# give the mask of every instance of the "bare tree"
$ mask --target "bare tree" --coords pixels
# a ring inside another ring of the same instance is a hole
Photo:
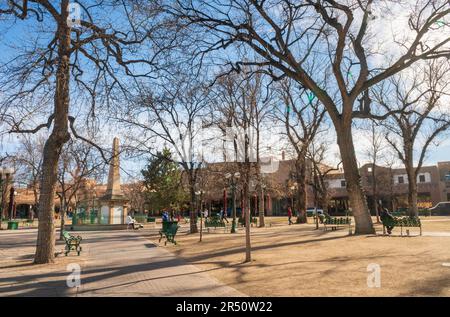
[[[255,184],[248,190],[255,190],[259,199],[258,209],[259,223],[260,228],[265,226],[264,215],[264,207],[265,203],[264,198],[264,175],[270,173],[269,168],[263,167],[263,156],[265,152],[265,148],[269,148],[268,141],[272,124],[270,116],[273,91],[264,89],[264,76],[260,73],[248,71],[239,74],[229,74],[216,81],[214,98],[213,102],[214,106],[214,111],[212,114],[211,124],[219,128],[224,142],[224,160],[244,163],[245,159],[246,143],[245,138],[248,137],[248,151],[250,167],[249,176],[256,181],[249,180],[250,184]],[[232,151],[226,148],[226,142],[233,142]],[[233,152],[233,155],[227,155],[228,152]]]
[[[450,84],[450,80],[448,76],[449,64],[436,61],[431,61],[422,66],[415,67],[410,74],[404,73],[390,79],[388,84],[380,86],[375,93],[376,101],[384,108],[392,113],[388,120],[381,121],[387,131],[386,140],[402,162],[405,167],[408,179],[408,198],[409,212],[411,216],[418,216],[417,197],[417,178],[422,167],[428,151],[431,146],[439,141],[439,137],[450,127],[450,114],[445,97],[449,96],[448,91]],[[416,164],[415,153],[419,154]]]
[[[64,145],[72,137],[91,143],[89,139],[76,132],[75,116],[70,114],[76,109],[73,101],[77,100],[78,113],[88,114],[90,118],[95,118],[98,110],[98,105],[113,105],[119,96],[113,97],[115,91],[127,96],[129,88],[123,78],[131,75],[135,78],[146,76],[152,71],[154,64],[151,55],[151,44],[147,44],[154,31],[143,20],[139,21],[139,11],[133,11],[133,3],[127,0],[95,1],[77,1],[71,4],[69,0],[54,1],[46,0],[2,1],[0,6],[1,24],[10,29],[18,29],[20,23],[32,28],[27,35],[32,41],[31,45],[15,44],[19,50],[12,60],[2,63],[0,90],[4,97],[1,104],[13,133],[34,133],[45,128],[51,131],[44,147],[39,204],[39,223],[35,263],[53,263],[55,238],[53,210],[57,179],[58,162]],[[146,43],[147,53],[136,57],[135,50]],[[33,125],[37,119],[35,112],[49,116],[43,119],[44,123]],[[79,16],[68,13],[75,5]],[[48,110],[47,105],[54,106]],[[87,103],[87,109],[82,108]]]
[[[331,166],[327,161],[327,157],[329,154],[329,142],[326,141],[318,137],[309,144],[307,155],[307,159],[311,162],[312,168],[310,172],[311,174],[308,178],[308,184],[313,188],[315,208],[322,207],[324,213],[328,212],[328,207],[330,198],[327,177],[331,172],[339,170],[340,162],[335,166]],[[318,216],[316,213],[316,229],[319,229],[319,223]],[[323,133],[327,131],[326,130],[321,132]]]
[[[203,164],[202,147],[203,119],[207,111],[209,89],[203,86],[201,81],[180,72],[175,72],[176,75],[168,77],[160,87],[151,89],[147,87],[142,87],[140,95],[134,104],[130,106],[126,116],[122,116],[117,119],[131,129],[133,135],[130,135],[130,139],[136,152],[140,154],[158,156],[158,149],[166,147],[174,154],[171,160],[179,165],[184,172],[189,189],[190,201],[190,233],[197,233],[197,216],[195,208],[195,185],[197,181],[198,173]]]
[[[228,74],[216,80],[214,116],[213,121],[226,136],[226,140],[233,143],[232,154],[226,160],[236,162],[241,175],[243,216],[245,221],[246,239],[246,262],[251,261],[250,214],[251,206],[250,191],[254,188],[259,194],[259,218],[260,226],[264,226],[264,184],[263,175],[265,171],[262,167],[261,159],[263,143],[263,132],[267,125],[268,112],[270,108],[270,99],[265,93],[263,87],[263,76],[259,73],[248,69],[239,74]],[[251,179],[256,179],[256,184]]]
[[[317,134],[320,133],[320,128],[324,120],[326,111],[321,105],[319,101],[311,95],[301,86],[294,81],[287,79],[282,81],[279,86],[279,92],[282,103],[282,108],[276,108],[275,115],[283,124],[285,128],[283,134],[287,135],[290,145],[295,151],[296,155],[295,166],[297,189],[297,210],[298,212],[297,223],[307,223],[306,211],[307,175],[307,169],[308,163],[307,158],[309,149]]]
[[[32,188],[34,199],[33,214],[31,218],[33,218],[38,205],[39,195],[39,183],[41,178],[42,170],[43,149],[44,147],[45,139],[43,135],[38,135],[32,136],[28,135],[24,135],[19,138],[18,146],[14,153],[13,157],[16,167],[16,180]]]
[[[58,187],[57,194],[60,200],[60,229],[61,227],[59,240],[63,240],[63,233],[65,222],[65,218],[67,214],[68,208],[72,201],[75,200],[78,193],[82,185],[86,178],[98,178],[103,174],[105,166],[105,162],[91,145],[85,143],[73,141],[72,140],[66,143],[61,154],[58,171]]]
[[[383,184],[378,174],[378,170],[377,165],[384,157],[384,151],[386,147],[384,141],[384,134],[377,128],[378,124],[372,120],[369,128],[367,140],[369,141],[369,146],[367,146],[364,154],[369,160],[371,165],[370,177],[371,181],[369,183],[372,192],[373,206],[376,216],[377,223],[380,223],[379,212],[379,208],[378,204],[379,194],[378,184]]]
[[[352,124],[355,118],[369,118],[374,116],[368,89],[420,60],[450,57],[450,38],[442,34],[437,23],[450,14],[449,0],[429,1],[421,0],[400,2],[396,1],[350,0],[344,2],[332,0],[307,0],[302,2],[270,0],[261,1],[253,0],[197,0],[179,0],[169,2],[164,8],[184,28],[190,28],[194,35],[201,36],[196,47],[195,54],[203,63],[208,55],[216,64],[215,53],[223,49],[231,53],[223,63],[230,65],[231,71],[240,71],[243,65],[256,65],[264,68],[275,80],[285,77],[290,77],[316,96],[326,108],[336,130],[349,196],[356,222],[356,233],[375,233],[361,183],[352,135]],[[387,18],[399,11],[408,13],[407,27],[410,32],[398,38],[384,39],[390,50],[397,53],[381,63],[375,59],[378,27],[385,27]],[[324,87],[320,85],[321,77],[327,71],[310,73],[305,67],[315,56],[312,52],[323,51],[323,69],[331,71],[334,82]],[[254,52],[255,59],[240,59],[241,55],[233,53],[243,47]],[[449,25],[444,21],[442,27],[446,29]],[[380,114],[378,118],[384,118],[389,114]],[[389,6],[395,6],[396,10],[392,10]],[[332,98],[337,90],[337,98]]]
[[[145,198],[145,186],[143,182],[141,181],[136,181],[136,180],[126,185],[125,189],[124,187],[124,192],[127,198],[130,199],[130,209],[136,211],[140,212],[139,211],[143,212],[146,201]]]

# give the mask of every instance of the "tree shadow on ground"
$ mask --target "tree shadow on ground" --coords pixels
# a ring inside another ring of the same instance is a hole
[[[171,250],[174,254],[183,258],[191,262],[198,262],[207,259],[224,256],[231,255],[238,253],[245,253],[245,246],[240,247],[230,248],[222,248],[214,252],[211,252],[207,254],[203,254],[188,256],[182,256],[183,250]],[[312,239],[300,241],[283,242],[279,243],[273,243],[269,245],[261,245],[251,247],[252,251],[257,251],[289,246],[309,244],[317,242],[330,241],[338,240],[347,238],[350,236],[340,236],[324,237],[316,239]]]
[[[108,280],[129,275],[133,278],[128,282],[117,283],[100,287],[90,288],[86,291],[97,291],[110,289],[118,287],[129,286],[140,283],[149,281],[175,278],[183,276],[200,274],[208,270],[197,270],[190,272],[151,277],[152,278],[134,279],[141,273],[156,270],[178,267],[188,264],[182,259],[172,257],[171,259],[154,262],[149,263],[145,261],[131,265],[114,267],[107,266],[103,267],[87,268],[82,269],[82,274],[81,279],[83,285],[98,282],[108,284]],[[67,287],[66,279],[70,272],[60,271],[48,271],[44,272],[34,273],[24,275],[0,278],[0,294],[11,293],[18,293],[22,296],[56,296],[64,296],[68,295],[71,289]],[[38,281],[45,278],[45,281]],[[49,292],[54,294],[49,295]]]

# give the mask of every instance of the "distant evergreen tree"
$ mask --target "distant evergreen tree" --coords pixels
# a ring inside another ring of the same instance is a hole
[[[146,190],[146,199],[150,204],[150,209],[153,211],[160,211],[164,209],[173,208],[178,211],[186,200],[187,196],[183,189],[182,182],[182,174],[177,163],[173,162],[172,158],[172,154],[169,149],[165,148],[161,152],[157,152],[157,155],[150,158],[147,167],[141,171],[144,178],[144,183]]]

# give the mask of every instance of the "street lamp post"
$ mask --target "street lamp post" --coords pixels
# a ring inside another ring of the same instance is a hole
[[[240,177],[240,174],[241,173],[237,172],[233,174],[229,173],[225,174],[225,178],[229,180],[231,186],[232,194],[233,217],[232,222],[231,233],[236,233],[236,189],[237,181]]]
[[[201,243],[202,239],[202,233],[203,215],[203,205],[202,207],[203,201],[203,195],[204,191],[200,190],[198,191],[196,191],[195,194],[197,197],[200,196],[200,235],[199,240]],[[198,202],[198,197],[197,200]]]

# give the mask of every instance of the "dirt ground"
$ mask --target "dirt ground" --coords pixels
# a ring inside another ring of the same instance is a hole
[[[324,231],[322,224],[317,231],[311,220],[309,224],[288,226],[286,217],[278,218],[266,218],[267,228],[252,227],[252,262],[243,264],[245,236],[243,228],[236,234],[225,233],[222,228],[203,234],[203,241],[199,242],[199,235],[177,234],[177,245],[168,245],[167,249],[207,272],[213,277],[251,296],[450,296],[450,217],[423,217],[423,236],[416,236],[419,232],[418,228],[410,228],[411,237],[400,237],[400,229],[395,229],[392,236],[381,236],[382,226],[376,225],[378,235],[349,236],[347,228],[335,231]],[[373,267],[380,266],[381,280],[381,287],[368,287],[368,279],[373,282]]]

